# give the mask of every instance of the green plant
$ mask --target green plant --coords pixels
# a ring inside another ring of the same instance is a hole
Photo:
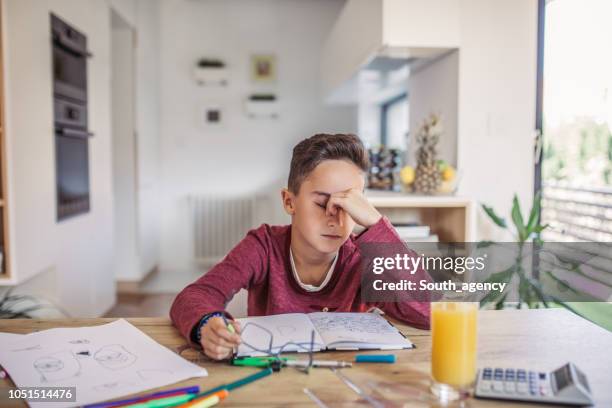
[[[549,226],[540,224],[540,210],[541,196],[539,192],[535,197],[528,219],[525,222],[517,195],[514,195],[511,216],[513,224],[512,229],[508,224],[505,219],[497,214],[492,207],[482,204],[483,210],[496,225],[512,232],[515,236],[518,246],[513,264],[505,270],[491,274],[484,282],[508,283],[518,278],[518,301],[517,308],[521,308],[523,304],[530,308],[538,307],[542,304],[546,306],[548,302],[541,290],[540,286],[527,275],[524,263],[525,242],[542,243],[541,232]],[[508,288],[502,292],[491,291],[480,301],[481,307],[494,302],[496,310],[503,308],[508,295]],[[478,244],[479,248],[489,247],[496,244],[491,241],[483,241]]]
[[[10,288],[4,293],[0,299],[0,319],[28,318],[32,318],[31,312],[41,309],[45,307],[39,303],[36,298],[28,295],[20,295],[12,294],[13,288]]]
[[[520,308],[524,305],[529,308],[552,307],[563,307],[607,329],[612,331],[612,304],[603,302],[590,293],[584,292],[572,286],[565,280],[557,275],[559,271],[568,272],[592,283],[596,286],[610,288],[609,283],[597,279],[582,270],[583,260],[567,254],[553,243],[544,243],[540,233],[550,226],[540,224],[541,196],[539,192],[535,197],[527,221],[524,220],[518,198],[514,195],[511,213],[512,227],[490,207],[482,204],[483,210],[496,225],[512,232],[515,236],[517,246],[513,263],[506,269],[489,275],[485,282],[511,283],[515,281],[518,292],[516,307]],[[510,292],[510,285],[506,285],[504,292],[492,291],[486,294],[480,301],[480,307],[493,303],[496,309],[504,308]],[[491,241],[481,241],[477,247],[491,247],[499,244]],[[555,262],[540,260],[541,254],[551,258]],[[571,301],[572,298],[578,301]]]

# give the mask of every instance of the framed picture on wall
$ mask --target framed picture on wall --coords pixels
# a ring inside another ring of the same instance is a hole
[[[269,54],[256,54],[251,56],[251,78],[253,82],[274,82],[276,79],[276,59],[275,55]]]

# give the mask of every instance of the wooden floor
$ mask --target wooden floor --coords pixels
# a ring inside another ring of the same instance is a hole
[[[170,308],[176,294],[117,294],[117,304],[103,317],[168,317]]]

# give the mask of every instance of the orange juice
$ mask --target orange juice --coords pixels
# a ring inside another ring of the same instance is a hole
[[[478,303],[458,302],[435,302],[431,306],[432,356],[432,364],[431,368],[433,378],[436,382],[449,385],[455,388],[467,388],[474,382],[476,375],[477,316]]]

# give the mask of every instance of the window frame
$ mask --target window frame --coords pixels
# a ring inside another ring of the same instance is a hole
[[[387,136],[388,138],[387,129],[387,118],[389,109],[394,105],[403,101],[406,100],[406,103],[408,103],[408,92],[403,92],[393,97],[384,102],[380,106],[380,144],[387,147]]]

